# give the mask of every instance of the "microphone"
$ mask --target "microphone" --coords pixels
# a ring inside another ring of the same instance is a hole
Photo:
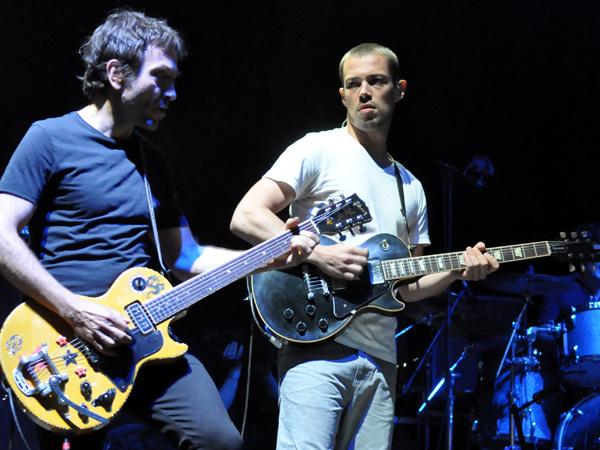
[[[482,186],[487,178],[492,177],[494,173],[494,169],[490,160],[487,156],[483,155],[476,155],[473,159],[467,166],[463,174],[463,175],[467,176],[468,173],[474,178],[477,185]]]

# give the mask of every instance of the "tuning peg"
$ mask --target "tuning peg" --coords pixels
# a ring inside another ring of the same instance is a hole
[[[590,236],[589,235],[588,231],[582,231],[581,234],[582,238],[586,239]]]
[[[359,228],[359,231],[362,233],[366,232],[366,228],[364,224],[361,224]]]
[[[340,241],[344,241],[346,240],[346,236],[341,233],[340,232],[339,237]]]
[[[580,270],[581,272],[585,272],[586,271],[586,267],[585,264],[581,263],[580,266]]]
[[[562,231],[559,235],[561,239],[566,239],[567,237],[567,236],[566,232]]]
[[[576,271],[576,270],[575,266],[571,263],[570,263],[568,268],[570,273],[572,273]]]
[[[571,237],[574,239],[576,239],[578,236],[577,232],[571,232]]]
[[[353,229],[351,228],[350,227],[349,231],[353,237],[356,236],[356,235]]]

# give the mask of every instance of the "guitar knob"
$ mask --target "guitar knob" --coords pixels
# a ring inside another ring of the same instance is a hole
[[[302,322],[298,322],[296,326],[296,330],[301,334],[303,334],[305,333],[307,328],[306,323],[301,321]]]
[[[98,397],[92,402],[93,406],[101,406],[108,410],[109,410],[112,403],[116,395],[116,389],[113,388],[106,391]]]
[[[135,290],[139,292],[143,292],[147,285],[147,284],[146,280],[141,277],[137,277],[132,280],[132,285]]]
[[[92,389],[91,384],[87,381],[85,381],[80,384],[80,391],[84,398],[88,399],[91,397]]]
[[[316,312],[316,306],[311,304],[308,304],[305,309],[306,313],[310,316],[314,316],[314,315]]]
[[[286,308],[283,312],[283,315],[286,320],[290,320],[292,319],[294,315],[294,311],[290,308]]]
[[[319,318],[318,325],[319,329],[320,329],[325,332],[328,328],[328,323],[327,319],[323,318],[321,318],[320,320]]]

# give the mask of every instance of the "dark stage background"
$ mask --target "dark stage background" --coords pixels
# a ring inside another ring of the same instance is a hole
[[[552,239],[584,222],[599,220],[597,171],[600,136],[600,8],[595,1],[576,0],[400,1],[273,1],[251,2],[224,1],[118,2],[114,1],[6,2],[2,5],[3,146],[0,152],[0,169],[5,166],[12,152],[32,121],[69,112],[85,105],[76,76],[83,72],[77,52],[83,40],[112,8],[128,5],[165,18],[187,38],[190,54],[179,66],[183,74],[177,86],[179,97],[153,137],[169,154],[191,226],[202,243],[245,249],[245,243],[228,232],[229,218],[242,195],[266,170],[285,147],[308,132],[338,126],[345,117],[339,98],[338,63],[345,50],[364,41],[380,42],[397,52],[408,87],[405,99],[398,105],[389,141],[389,151],[423,182],[428,198],[432,245],[428,253],[445,252],[443,175],[438,160],[463,170],[476,155],[488,156],[496,172],[482,187],[459,180],[454,184],[451,250],[459,250],[480,240],[492,246]],[[241,281],[201,302],[176,326],[195,351],[202,354],[206,332],[229,330],[247,334],[250,327],[245,285]],[[537,273],[566,274],[566,266],[548,258],[533,263]],[[501,268],[506,272],[523,272],[528,266],[517,263]]]

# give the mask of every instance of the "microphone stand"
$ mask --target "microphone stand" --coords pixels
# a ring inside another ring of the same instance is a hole
[[[453,442],[453,426],[454,404],[454,386],[453,377],[451,372],[452,364],[452,356],[451,331],[452,321],[451,292],[448,288],[446,306],[447,310],[446,321],[446,377],[451,381],[446,384],[447,403],[446,408],[447,419],[446,438],[446,446],[447,450],[452,450]],[[444,179],[444,223],[446,252],[451,252],[452,246],[453,192],[455,172],[448,170]]]
[[[437,165],[441,168],[444,174],[443,183],[444,202],[443,206],[444,218],[444,233],[446,252],[452,252],[453,202],[453,191],[455,178],[459,179],[478,186],[482,186],[484,174],[477,170],[475,171],[479,178],[477,181],[467,174],[473,162],[467,168],[464,172],[455,167],[441,161],[437,161]],[[446,384],[447,401],[446,410],[447,417],[446,450],[452,450],[453,446],[454,404],[455,399],[454,392],[454,384],[452,381]],[[448,298],[446,304],[447,310],[446,323],[446,377],[452,378],[450,371],[452,367],[452,354],[451,333],[452,321],[451,292],[448,288],[447,293]],[[487,175],[494,173],[490,162],[489,167],[492,170]]]

